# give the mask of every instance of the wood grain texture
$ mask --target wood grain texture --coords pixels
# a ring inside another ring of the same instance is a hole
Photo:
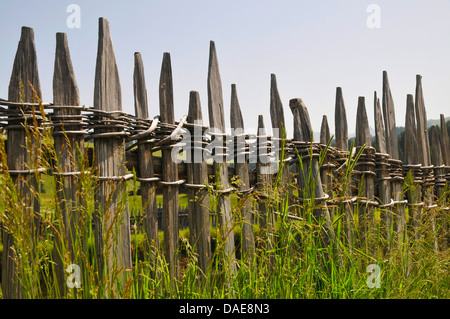
[[[391,157],[393,159],[399,159],[398,142],[396,128],[395,112],[394,103],[390,88],[388,76],[386,71],[383,71],[383,87],[382,106],[384,119],[385,133],[386,146],[387,152]]]
[[[8,100],[14,102],[36,102],[33,97],[32,86],[40,96],[40,85],[38,73],[38,68],[33,29],[28,27],[22,27],[20,40],[17,49],[12,70],[8,91]],[[6,151],[8,155],[7,162],[9,170],[24,170],[29,169],[34,157],[27,148],[27,141],[37,151],[39,147],[38,142],[32,136],[30,141],[27,140],[27,133],[23,130],[7,130],[7,136]],[[3,240],[2,286],[3,298],[7,299],[24,297],[24,292],[16,273],[17,269],[15,262],[17,258],[15,251],[13,249],[13,239],[11,235],[4,231]],[[39,220],[36,218],[31,218],[33,212],[39,212],[40,208],[39,200],[32,194],[32,188],[38,191],[36,175],[32,174],[24,175],[12,175],[11,177],[20,196],[21,209],[24,213],[34,237],[39,226]],[[20,125],[24,124],[24,120],[10,120],[9,125]],[[18,109],[27,110],[27,107],[20,107]],[[11,109],[16,109],[16,107],[8,107]]]
[[[358,97],[358,103],[356,119],[356,131],[355,146],[361,146],[365,145],[367,146],[371,146],[371,140],[372,140],[370,132],[367,114],[365,104],[365,97]]]
[[[237,153],[245,151],[245,142],[244,137],[239,137],[235,136],[244,133],[244,124],[235,84],[232,84],[231,89],[231,97],[230,118],[231,128],[234,129],[235,134],[234,141],[235,149],[234,156],[235,172],[236,176],[240,182],[238,187],[240,191],[245,192],[239,197],[243,202],[240,210],[242,225],[242,254],[251,260],[254,254],[255,248],[253,229],[252,220],[253,220],[251,204],[251,199],[246,191],[250,188],[248,161],[247,157]]]
[[[327,145],[331,138],[330,129],[329,130],[328,120],[326,115],[323,115],[322,122],[321,121],[320,139],[320,143],[326,145]]]
[[[346,151],[348,150],[348,129],[346,111],[343,97],[342,88],[337,86],[336,90],[335,113],[335,134],[336,146],[339,150]]]
[[[258,115],[257,144],[257,190],[260,194],[260,198],[258,201],[259,218],[261,233],[265,234],[267,251],[272,251],[274,247],[274,237],[273,233],[274,229],[274,214],[273,209],[267,200],[271,187],[270,163],[267,155],[271,149],[268,146],[268,140],[266,136],[267,133],[265,127],[263,115]],[[273,265],[275,261],[274,254],[269,252],[269,267]]]
[[[179,194],[177,185],[163,185],[163,218],[164,240],[164,249],[166,261],[169,263],[169,270],[171,278],[179,278],[179,261],[178,242],[179,238],[178,223],[178,196]],[[164,52],[160,76],[159,89],[159,106],[161,122],[165,123],[174,124],[175,122],[174,110],[173,89],[172,70],[170,53]],[[177,164],[172,160],[171,153],[171,149],[162,149],[162,181],[169,182],[174,182],[178,180],[178,175]]]
[[[198,265],[202,272],[205,274],[211,262],[212,257],[211,252],[209,196],[206,188],[188,188],[188,198],[190,237],[190,242],[198,256]],[[189,184],[200,185],[204,185],[208,183],[208,173],[207,162],[203,160],[197,161],[195,152],[202,152],[201,150],[193,148],[201,148],[201,138],[195,139],[196,130],[194,128],[194,134],[191,133],[191,146],[190,155],[191,163],[187,163],[187,180]],[[191,90],[189,98],[189,106],[187,122],[192,124],[203,125],[203,118],[199,93]],[[199,133],[203,136],[202,130],[198,129]]]
[[[375,90],[374,95],[374,115],[375,127],[376,147],[378,152],[380,153],[387,154],[387,153],[384,124],[383,119],[379,98],[377,98],[377,94]]]
[[[81,264],[81,261],[75,259],[72,239],[78,240],[76,229],[80,222],[79,208],[83,202],[77,189],[79,183],[78,176],[74,175],[72,176],[57,176],[56,190],[62,217],[63,227],[60,231],[61,237],[55,236],[55,240],[54,257],[57,262],[55,266],[60,292],[63,293],[67,288],[65,280],[66,276],[65,270],[67,266],[63,262],[61,254],[64,241],[68,243],[68,247],[69,259],[72,263]],[[54,105],[72,105],[76,106],[80,105],[80,97],[77,83],[71,60],[66,33],[56,33],[56,47],[53,80],[53,101]],[[82,126],[78,125],[63,126],[65,123],[54,123],[63,125],[54,128],[54,145],[59,164],[57,170],[63,173],[79,171],[78,158],[84,154],[84,139],[82,135],[78,134],[60,134],[61,131],[81,130]],[[82,111],[75,109],[55,109],[54,114],[58,116],[79,116]]]
[[[155,248],[159,248],[158,233],[158,219],[156,201],[156,194],[157,186],[156,182],[151,182],[141,181],[141,194],[143,221],[145,232],[147,236],[148,244],[147,249]],[[146,86],[142,56],[140,52],[134,53],[134,69],[133,78],[134,100],[134,107],[136,116],[141,119],[149,119],[147,90]],[[155,177],[152,150],[152,144],[138,144],[139,177],[144,178],[150,178]],[[154,260],[153,252],[149,251],[152,260]]]
[[[416,123],[415,110],[413,97],[410,93],[407,96],[407,104],[405,120],[405,142],[404,146],[405,154],[405,164],[419,164],[418,148],[417,135]]]
[[[272,73],[271,75],[270,90],[270,112],[272,128],[272,135],[273,137],[272,142],[274,147],[273,149],[278,157],[281,157],[281,150],[283,143],[282,138],[287,139],[286,125],[283,106],[278,89],[276,75]],[[293,189],[289,186],[292,177],[290,164],[285,162],[281,170],[279,185],[281,192],[280,196],[283,200],[287,194],[288,198],[288,202],[291,212],[293,212]]]
[[[286,132],[286,125],[284,115],[283,105],[280,97],[278,89],[276,75],[271,73],[270,96],[270,113],[273,131],[273,136],[281,138]]]
[[[97,258],[100,271],[107,271],[107,275],[111,275],[114,268],[121,270],[131,267],[131,247],[129,214],[127,200],[121,198],[126,195],[125,183],[117,181],[107,181],[101,180],[98,185],[98,189],[95,197],[96,201],[96,211],[94,219]],[[94,91],[94,108],[103,111],[122,111],[121,86],[110,31],[108,19],[99,18],[98,47]],[[95,163],[99,176],[105,177],[112,176],[122,176],[126,174],[125,159],[125,141],[121,138],[98,138],[94,139]],[[112,132],[116,129],[97,128],[94,133],[103,133]],[[120,278],[125,279],[124,275]],[[115,236],[111,235],[116,232]]]
[[[210,128],[217,130],[221,133],[225,133],[225,124],[221,77],[220,75],[217,54],[214,41],[210,41],[210,46],[207,84],[209,118]],[[231,203],[229,193],[221,193],[218,199],[218,211],[220,215],[220,222],[227,240],[224,247],[225,254],[233,260],[235,259],[235,249],[233,223],[231,215]],[[225,190],[229,188],[228,170],[226,167],[226,162],[225,157],[214,161],[214,171],[219,180],[216,181],[219,188]],[[230,266],[230,269],[233,273],[237,270],[234,261]],[[223,146],[225,141],[221,141]],[[221,139],[216,135],[219,140]]]
[[[307,157],[302,158],[303,166],[303,171],[299,170],[298,176],[299,182],[299,191],[300,197],[312,198],[324,198],[325,194],[322,187],[321,176],[320,178],[318,158],[313,156],[312,158]],[[297,131],[301,139],[298,141],[308,142],[312,142],[312,133],[313,129],[310,121],[308,109],[301,98],[290,99],[289,105],[294,116],[294,127],[298,127]],[[325,243],[329,243],[332,235],[331,220],[329,211],[325,202],[318,202],[315,205],[314,214],[317,221],[324,222],[324,225],[322,237]],[[309,170],[311,170],[311,178],[315,180],[314,189],[311,189],[308,174]],[[307,194],[303,191],[306,189]]]
[[[370,201],[373,201],[375,195],[374,182],[374,176],[368,172],[374,172],[374,167],[369,164],[369,160],[375,160],[375,151],[371,146],[371,137],[365,103],[365,98],[359,96],[356,119],[356,133],[355,146],[357,151],[364,147],[359,160],[355,167],[357,171],[363,172],[362,175],[357,174],[354,179],[355,187],[354,195],[356,196],[361,195]],[[367,239],[367,234],[370,225],[373,225],[373,207],[365,204],[360,201],[357,206],[359,219],[358,226],[359,236],[359,244],[363,246]],[[360,189],[362,193],[358,193]]]
[[[422,87],[422,79],[421,75],[416,75],[416,80],[415,103],[416,120],[417,128],[418,156],[421,164],[425,166],[429,166],[431,164],[430,149],[427,122],[427,118],[424,99]]]
[[[324,191],[330,196],[332,195],[333,184],[332,161],[329,149],[326,154],[321,168],[320,169],[321,179],[324,187]],[[327,116],[323,114],[321,125],[320,138],[320,142],[322,145],[326,145],[330,142],[331,138],[330,130],[329,128]],[[330,213],[332,216],[332,209]]]

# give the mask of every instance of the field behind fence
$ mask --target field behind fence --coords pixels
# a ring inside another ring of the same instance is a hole
[[[375,91],[373,102],[375,136],[370,135],[365,97],[358,98],[356,137],[349,140],[346,113],[342,89],[336,88],[335,133],[330,133],[327,116],[323,117],[319,142],[314,142],[307,106],[299,97],[288,102],[294,119],[294,131],[291,138],[284,130],[284,109],[278,91],[275,74],[271,75],[270,107],[272,135],[267,135],[265,119],[259,114],[257,132],[246,133],[235,84],[231,86],[230,133],[226,133],[227,121],[224,112],[222,86],[215,43],[211,40],[207,80],[209,124],[203,118],[199,93],[191,90],[186,115],[179,119],[175,118],[170,54],[164,52],[159,85],[159,115],[149,113],[143,61],[139,52],[135,53],[134,85],[135,115],[122,112],[121,86],[107,19],[100,18],[93,107],[81,105],[66,34],[57,32],[53,84],[53,103],[41,101],[33,28],[23,27],[13,66],[7,99],[0,99],[0,124],[5,142],[2,146],[2,193],[5,197],[2,215],[3,250],[1,287],[4,298],[22,298],[35,296],[36,285],[28,281],[24,269],[33,272],[38,242],[50,241],[52,246],[52,288],[59,297],[73,292],[66,285],[68,265],[80,265],[100,286],[114,281],[105,296],[113,297],[127,291],[130,275],[137,266],[133,234],[145,233],[144,251],[150,263],[158,264],[161,250],[168,276],[164,289],[168,288],[186,272],[180,229],[189,229],[189,244],[195,255],[199,274],[210,274],[218,249],[228,262],[219,265],[226,274],[237,274],[243,266],[236,261],[251,262],[264,249],[268,264],[275,264],[277,247],[305,248],[277,234],[279,223],[297,223],[314,229],[314,238],[319,246],[317,263],[323,263],[332,251],[340,261],[352,252],[344,247],[352,247],[376,260],[413,239],[431,238],[432,251],[437,255],[448,251],[448,184],[450,180],[450,144],[444,114],[439,127],[428,128],[421,78],[417,74],[415,97],[408,94],[403,153],[400,157],[394,106],[387,73],[383,71],[383,92],[380,100]],[[43,186],[44,179],[51,180],[54,190],[50,205],[46,204]],[[180,208],[180,194],[187,196],[187,206]],[[216,229],[218,238],[212,246],[211,229]]]

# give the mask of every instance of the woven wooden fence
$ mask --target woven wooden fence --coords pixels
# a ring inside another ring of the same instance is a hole
[[[131,223],[137,223],[145,231],[149,243],[157,243],[160,228],[164,233],[164,250],[172,278],[179,276],[179,228],[189,225],[191,242],[195,243],[200,269],[206,269],[211,261],[210,214],[217,217],[218,225],[228,233],[224,251],[232,259],[235,255],[231,193],[245,202],[239,207],[242,224],[242,255],[253,255],[255,245],[252,223],[271,226],[279,212],[265,204],[273,180],[280,174],[280,185],[285,186],[291,208],[287,218],[298,219],[295,208],[314,201],[314,215],[324,221],[324,240],[328,242],[333,235],[333,206],[345,207],[349,226],[355,206],[360,206],[361,219],[371,218],[374,208],[381,208],[383,222],[401,231],[407,226],[405,208],[409,209],[414,225],[420,222],[420,213],[434,209],[438,217],[448,212],[445,202],[437,203],[450,179],[450,144],[443,115],[439,132],[433,128],[430,142],[420,76],[418,76],[415,99],[408,94],[405,128],[405,160],[399,158],[394,105],[386,72],[383,73],[382,105],[374,92],[375,146],[370,135],[365,100],[362,96],[358,101],[356,136],[353,148],[349,143],[347,121],[342,89],[337,87],[335,111],[335,146],[328,145],[331,139],[327,116],[323,118],[319,142],[312,142],[312,129],[307,107],[300,98],[291,99],[288,103],[294,119],[293,138],[283,138],[284,110],[278,91],[275,74],[271,75],[270,112],[274,136],[267,135],[263,117],[258,118],[258,133],[244,133],[244,124],[236,86],[232,85],[230,124],[234,133],[225,134],[226,122],[223,105],[222,86],[216,49],[211,40],[207,86],[208,96],[209,125],[204,123],[199,93],[191,91],[187,116],[175,119],[170,54],[164,52],[159,87],[160,115],[149,115],[143,62],[140,53],[135,53],[134,85],[135,115],[128,114],[122,111],[121,86],[107,19],[100,18],[93,107],[81,105],[77,84],[70,57],[67,35],[57,33],[53,87],[53,103],[47,103],[34,99],[41,96],[33,29],[23,27],[13,67],[7,99],[0,99],[0,125],[6,140],[7,168],[2,166],[2,174],[9,174],[21,194],[25,213],[40,212],[40,204],[30,187],[39,185],[41,174],[52,175],[60,181],[57,195],[65,198],[60,201],[69,242],[70,229],[77,223],[77,206],[84,204],[75,191],[80,172],[72,159],[92,148],[86,143],[93,143],[92,165],[96,168],[98,182],[95,197],[96,207],[93,221],[99,267],[112,267],[111,260],[104,260],[103,246],[110,249],[110,255],[118,256],[118,265],[125,268],[131,267]],[[26,127],[31,125],[40,130],[51,129],[58,160],[54,167],[30,166],[42,142],[27,133]],[[20,285],[14,275],[15,270],[13,242],[9,233],[4,231],[2,285],[4,296],[20,296]],[[121,207],[120,194],[126,193],[126,181],[135,179],[139,182],[143,208],[138,218],[130,216],[128,205]],[[358,154],[350,184],[358,187],[340,189],[336,180],[341,181],[348,167]],[[186,190],[189,203],[181,226],[178,201],[181,187]],[[103,232],[114,223],[118,224],[119,239],[105,245]],[[408,172],[419,187],[414,194],[404,194],[401,187]],[[181,148],[191,160],[178,163],[172,157]],[[436,240],[436,249],[447,249],[448,233],[444,233],[442,241]],[[215,213],[209,209],[209,197],[212,193],[218,199]],[[160,191],[163,197],[162,212],[158,210],[156,196]],[[214,161],[194,160],[199,155],[209,154]],[[315,178],[314,189],[307,177],[309,172]],[[123,215],[119,222],[114,213],[119,211]],[[232,182],[235,176],[241,181],[237,186]],[[257,201],[257,210],[251,204],[251,198]],[[286,155],[280,159],[280,148]],[[232,262],[230,271],[237,270]],[[154,156],[159,150],[162,156]],[[448,232],[446,224],[442,231]]]

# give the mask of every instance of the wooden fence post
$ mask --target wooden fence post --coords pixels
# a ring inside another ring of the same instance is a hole
[[[82,265],[79,252],[74,251],[74,241],[81,240],[75,236],[81,236],[82,232],[76,231],[79,226],[80,214],[79,206],[83,204],[79,191],[78,163],[79,155],[84,156],[84,140],[81,122],[81,111],[78,107],[71,110],[70,106],[80,106],[80,100],[79,91],[70,56],[66,33],[56,33],[56,47],[53,80],[53,104],[63,108],[55,108],[52,117],[54,129],[54,145],[59,166],[55,172],[57,182],[56,187],[62,222],[59,235],[55,237],[54,257],[57,262],[55,266],[59,290],[62,296],[66,290],[65,253],[69,254],[71,263]],[[64,242],[68,244],[66,253],[63,247]]]
[[[169,266],[170,275],[172,279],[179,277],[179,240],[178,217],[179,202],[178,197],[179,193],[177,184],[178,180],[178,174],[177,165],[172,159],[172,152],[170,147],[162,147],[162,179],[161,183],[163,187],[163,219],[165,256]],[[163,56],[159,87],[160,118],[162,123],[175,124],[174,110],[173,89],[170,53],[166,52]]]
[[[389,172],[389,164],[388,162],[389,154],[387,154],[387,148],[385,136],[385,131],[382,113],[379,99],[374,91],[374,111],[375,125],[376,147],[378,152],[375,153],[376,161],[377,164],[375,170],[377,174],[377,182],[378,196],[380,203],[379,207],[380,207],[381,220],[384,221],[385,233],[387,239],[389,236],[392,220],[392,212],[383,208],[388,207],[391,203],[391,186]]]
[[[335,191],[339,196],[348,198],[340,202],[340,209],[341,213],[345,213],[345,218],[343,219],[346,225],[347,235],[347,239],[351,246],[353,242],[354,220],[354,204],[353,200],[354,192],[352,180],[350,176],[347,181],[347,185],[345,185],[346,166],[345,163],[348,157],[353,155],[348,153],[348,129],[346,111],[341,87],[337,87],[336,90],[335,113],[335,133],[336,147],[341,155],[337,159],[338,167],[335,171],[338,175],[333,178],[344,182],[344,185],[340,184],[334,186],[339,188]],[[346,187],[343,191],[342,186]]]
[[[21,209],[29,221],[29,226],[34,234],[38,233],[39,222],[32,217],[33,211],[39,213],[39,199],[33,195],[32,188],[38,191],[38,181],[36,178],[37,173],[26,173],[26,171],[35,168],[30,166],[33,157],[38,148],[36,140],[27,141],[27,134],[25,130],[21,125],[25,123],[24,119],[8,120],[6,149],[7,155],[7,163],[10,174],[21,200]],[[40,85],[38,73],[37,61],[33,29],[26,27],[22,27],[20,39],[14,61],[8,92],[8,100],[12,102],[34,102],[33,94],[30,84],[31,84],[40,97]],[[15,252],[13,235],[4,231],[3,240],[2,286],[4,299],[15,299],[24,297],[24,291],[17,273],[18,269],[16,263],[19,257]],[[23,106],[9,106],[8,109],[22,111],[29,116],[31,107]],[[29,141],[33,150],[26,149]],[[18,114],[11,117],[21,116]],[[23,84],[23,91],[20,89]]]
[[[398,140],[396,129],[395,113],[394,104],[390,88],[387,72],[383,70],[383,103],[382,103],[385,127],[386,141],[387,150],[391,158],[387,161],[390,165],[391,188],[392,196],[394,201],[397,218],[397,230],[399,235],[403,234],[403,228],[405,224],[406,217],[402,191],[403,176],[402,163],[399,159]]]
[[[368,235],[369,227],[373,224],[374,186],[374,182],[375,150],[371,145],[371,138],[364,97],[359,97],[356,120],[356,138],[355,140],[356,152],[359,152],[362,147],[364,147],[359,159],[355,166],[357,175],[361,178],[355,182],[360,182],[361,196],[365,198],[364,200],[359,199],[357,204],[359,220],[359,233],[360,243],[365,244],[368,248]]]
[[[205,128],[203,125],[203,119],[199,93],[195,91],[190,91],[189,108],[187,122],[194,125],[191,129],[191,137],[190,146],[188,149],[190,161],[187,164],[187,180],[188,184],[184,185],[188,188],[188,196],[190,239],[191,244],[195,249],[198,256],[198,266],[205,275],[211,262],[211,250],[209,197],[206,188],[208,181],[207,163],[203,157],[203,135]]]
[[[312,133],[313,131],[309,116],[308,111],[303,101],[300,98],[290,99],[289,105],[292,111],[294,119],[294,125],[297,129],[293,130],[297,133],[292,142],[297,151],[303,166],[303,171],[299,168],[298,176],[299,182],[299,197],[301,203],[306,203],[310,198],[314,207],[313,215],[319,225],[324,225],[322,228],[322,239],[324,245],[328,245],[334,235],[331,223],[331,218],[327,206],[326,201],[328,197],[323,191],[319,170],[318,149],[312,142]],[[309,170],[311,175],[311,180],[309,180]],[[309,153],[312,147],[312,154]]]
[[[215,175],[220,178],[216,182],[219,191],[218,206],[218,211],[220,215],[220,225],[223,229],[225,240],[224,251],[227,257],[231,258],[230,269],[232,273],[236,273],[235,256],[235,249],[233,223],[231,212],[231,208],[230,191],[226,158],[226,152],[222,151],[223,156],[215,156],[214,164],[213,166]],[[216,131],[215,139],[225,146],[225,122],[223,101],[222,86],[216,50],[214,41],[210,41],[210,45],[208,75],[207,81],[208,101],[208,107],[210,128]]]
[[[231,90],[231,99],[230,118],[231,128],[234,129],[233,135],[234,143],[234,158],[235,174],[239,180],[239,184],[240,200],[244,201],[241,208],[242,232],[242,256],[244,256],[251,261],[254,254],[255,248],[253,229],[253,221],[252,214],[251,199],[248,195],[252,190],[250,186],[248,164],[248,157],[246,154],[244,129],[244,125],[241,110],[238,99],[236,89],[236,85],[232,83]]]
[[[324,186],[324,190],[326,194],[328,194],[331,198],[333,187],[333,177],[332,170],[336,166],[332,163],[333,159],[332,153],[329,148],[326,154],[322,165],[320,170],[321,174],[321,179]],[[330,131],[328,123],[327,116],[323,115],[321,126],[320,137],[320,143],[324,149],[330,141],[331,137]],[[331,210],[330,213],[331,215]],[[333,220],[333,216],[332,217]]]
[[[441,147],[443,159],[444,166],[443,171],[444,178],[446,181],[447,188],[449,186],[450,176],[450,141],[446,124],[444,115],[440,113],[440,119],[441,141]],[[447,216],[449,213],[449,209],[450,208],[446,207],[442,214],[443,224],[443,237],[444,235],[442,247],[444,249],[448,249],[448,244],[450,231],[449,230],[449,225],[447,222]],[[442,206],[446,206],[448,199],[448,194],[442,202]]]
[[[281,202],[285,197],[287,193],[288,199],[289,208],[293,204],[293,191],[290,185],[291,179],[290,161],[288,159],[286,125],[284,114],[283,105],[278,90],[277,82],[275,74],[271,74],[270,101],[270,113],[273,133],[272,138],[273,150],[276,151],[276,155],[281,156],[281,149],[284,136],[285,148],[285,159],[284,166],[281,171],[279,186],[281,187]],[[291,212],[296,210],[294,208],[290,208]],[[280,161],[278,165],[283,165]],[[279,157],[277,160],[281,160]]]
[[[98,124],[94,131],[94,141],[95,163],[98,170],[99,180],[98,189],[95,197],[96,201],[96,212],[94,218],[94,225],[96,245],[96,252],[98,260],[98,269],[100,274],[104,273],[109,276],[115,276],[114,270],[122,271],[127,268],[131,267],[131,251],[130,222],[127,201],[120,198],[127,195],[124,180],[126,171],[125,164],[125,149],[124,132],[119,128],[112,130],[108,124],[112,119],[118,119],[122,109],[121,86],[110,33],[109,23],[107,19],[99,18],[99,34],[94,93],[94,109],[98,111]],[[125,271],[118,277],[125,281]],[[114,297],[114,293],[110,296]]]
[[[273,238],[274,216],[272,203],[268,201],[271,182],[270,161],[271,145],[266,132],[264,122],[263,115],[259,115],[258,118],[257,143],[257,167],[256,171],[257,177],[257,188],[259,195],[258,205],[260,217],[260,230],[267,230],[267,250],[271,251],[274,246]],[[269,261],[272,266],[274,262],[274,257],[273,253],[269,253]]]
[[[152,144],[145,141],[138,141],[138,156],[139,176],[138,180],[141,184],[142,215],[144,228],[147,238],[147,247],[151,260],[154,260],[154,253],[150,249],[159,249],[158,230],[158,219],[156,203],[156,191],[157,187],[153,164]],[[146,120],[149,118],[147,93],[142,56],[140,52],[134,53],[134,71],[133,75],[134,101],[135,114],[138,119]],[[152,121],[159,121],[156,118]],[[155,127],[153,122],[151,127]]]
[[[436,225],[435,210],[433,207],[434,179],[433,172],[433,167],[431,163],[430,149],[427,122],[427,118],[423,94],[422,87],[422,75],[416,75],[415,105],[417,126],[418,152],[419,158],[422,164],[423,180],[424,181],[423,188],[423,194],[426,207],[426,212],[431,214],[431,221],[434,235],[436,233]],[[434,245],[435,251],[438,252],[438,244],[437,239],[435,236]]]
[[[406,194],[408,200],[409,212],[409,216],[411,216],[412,225],[415,239],[419,238],[418,228],[420,223],[421,209],[420,207],[422,203],[420,203],[421,197],[422,172],[417,150],[418,145],[417,140],[417,135],[415,114],[413,96],[409,93],[407,96],[407,103],[405,123],[405,145],[404,143],[405,156],[404,175],[411,174],[411,179],[409,182],[409,189]]]

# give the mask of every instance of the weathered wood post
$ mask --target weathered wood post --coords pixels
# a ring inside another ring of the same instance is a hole
[[[321,239],[324,245],[327,246],[334,234],[331,225],[331,218],[327,206],[326,201],[328,197],[323,190],[319,171],[318,150],[317,146],[312,141],[312,134],[313,130],[310,120],[308,111],[303,101],[300,98],[290,99],[289,105],[293,114],[294,122],[294,139],[292,142],[298,153],[299,159],[302,163],[303,169],[299,168],[298,176],[299,182],[299,200],[304,206],[310,199],[313,210],[314,219],[322,229],[321,233],[322,237]]]
[[[138,158],[139,176],[137,179],[141,185],[142,216],[144,229],[147,237],[147,251],[150,255],[151,260],[154,260],[154,255],[150,250],[159,248],[158,231],[158,220],[156,202],[157,179],[154,173],[152,149],[152,143],[148,143],[143,137],[138,143]],[[146,86],[142,56],[140,52],[134,53],[134,71],[133,76],[134,102],[135,114],[138,119],[149,120],[148,107],[147,90]],[[157,119],[154,119],[147,133],[151,134],[150,130],[156,127]]]
[[[39,173],[33,171],[30,166],[33,156],[27,148],[29,142],[33,148],[37,142],[33,139],[27,142],[27,134],[23,126],[25,119],[20,114],[22,110],[28,119],[32,107],[11,105],[7,108],[15,112],[8,121],[6,150],[9,173],[19,195],[21,208],[33,232],[37,234],[38,221],[32,217],[33,211],[39,212],[39,200],[33,195],[32,187],[38,190],[36,177]],[[40,86],[33,29],[28,27],[22,27],[20,39],[15,57],[8,90],[8,101],[13,102],[34,102],[32,87],[40,96]],[[5,231],[3,237],[2,289],[4,299],[15,299],[24,297],[24,292],[18,275],[16,262],[20,261],[14,249],[14,242],[13,235]]]
[[[443,195],[446,182],[445,178],[444,165],[442,155],[441,145],[437,126],[433,125],[430,129],[430,151],[431,163],[433,167],[434,183],[434,193],[433,204],[436,214],[433,221],[435,236],[435,250],[437,251],[440,243],[443,243],[445,238],[445,213],[446,211],[444,207],[445,203],[445,199],[441,197]],[[437,224],[441,222],[441,228]]]
[[[203,154],[204,147],[203,142],[205,128],[203,125],[203,119],[199,93],[195,91],[190,91],[189,108],[187,122],[192,125],[190,132],[191,136],[190,147],[188,147],[189,157],[190,162],[187,163],[187,184],[184,185],[188,188],[190,240],[198,256],[198,266],[205,275],[211,261],[211,248],[209,206],[209,197],[206,188],[208,181],[207,163],[204,159]]]
[[[79,252],[74,251],[74,242],[82,240],[76,236],[82,236],[83,231],[76,231],[80,224],[80,214],[79,207],[83,202],[79,190],[79,180],[78,157],[84,155],[84,141],[81,116],[79,91],[70,56],[66,33],[56,33],[56,48],[53,81],[53,103],[55,107],[52,118],[54,129],[53,134],[58,166],[55,171],[56,179],[57,198],[62,218],[59,233],[55,238],[54,255],[56,263],[55,268],[60,294],[64,296],[66,288],[66,275],[65,270],[68,260],[70,264],[77,264],[82,266]],[[66,256],[70,258],[65,260]]]
[[[434,183],[433,168],[431,161],[429,140],[427,123],[427,119],[422,87],[422,75],[416,75],[415,107],[416,114],[417,130],[418,151],[419,159],[422,165],[423,181],[423,194],[425,205],[425,209],[424,213],[430,214],[433,232],[436,235],[436,229],[435,210],[433,204]],[[435,236],[434,246],[436,252],[438,249],[437,238]]]
[[[226,158],[225,137],[225,121],[221,78],[220,75],[217,55],[214,41],[210,41],[210,45],[208,74],[207,83],[209,121],[211,132],[214,136],[217,146],[215,150],[219,150],[220,154],[214,154],[214,165],[213,165],[215,176],[218,176],[219,180],[216,180],[217,190],[219,194],[218,203],[218,208],[220,225],[223,229],[223,233],[225,237],[224,254],[231,259],[230,270],[233,274],[236,272],[235,257],[235,249],[233,223],[231,212],[231,208],[230,191]]]
[[[410,219],[412,222],[413,234],[417,240],[419,236],[418,230],[420,222],[421,210],[423,203],[420,202],[421,200],[422,172],[417,150],[418,146],[415,114],[413,96],[409,93],[407,96],[407,104],[405,124],[405,146],[404,144],[405,154],[404,175],[410,174],[410,180],[407,179],[408,186],[409,188],[406,194],[408,201]]]
[[[443,158],[444,168],[443,174],[446,181],[446,187],[449,187],[450,183],[450,141],[446,124],[444,115],[440,113],[441,145],[442,154]],[[448,199],[448,195],[443,199],[442,206],[444,209],[442,218],[443,220],[443,236],[444,236],[443,240],[442,249],[448,249],[449,234],[450,236],[449,225],[447,222],[447,216],[449,213],[449,208],[447,205]]]
[[[320,170],[322,183],[323,183],[325,193],[332,197],[333,177],[332,171],[335,166],[332,162],[334,157],[333,157],[332,153],[329,148],[326,154],[322,165]],[[323,149],[327,146],[331,139],[330,130],[328,124],[327,116],[323,115],[321,126],[320,137],[320,143]]]
[[[335,111],[335,132],[336,148],[344,152],[348,151],[348,129],[346,112],[345,105],[343,97],[342,88],[337,86],[336,90]]]
[[[338,167],[334,172],[338,174],[333,178],[339,182],[334,186],[337,187],[336,192],[340,197],[344,197],[345,199],[340,201],[340,205],[339,210],[341,214],[345,214],[344,220],[346,225],[347,235],[347,239],[351,246],[353,242],[354,220],[354,203],[353,199],[354,195],[353,184],[350,176],[345,177],[347,173],[346,164],[348,157],[353,155],[348,152],[348,129],[346,111],[341,87],[337,87],[336,90],[335,113],[335,133],[336,147],[340,154],[337,159]]]
[[[292,189],[290,186],[291,179],[290,162],[288,159],[287,144],[286,122],[285,122],[283,106],[279,93],[275,74],[271,74],[270,99],[270,112],[272,127],[272,141],[276,155],[281,156],[281,148],[284,142],[285,144],[285,154],[284,163],[280,162],[281,158],[277,158],[279,165],[284,165],[280,173],[281,174],[278,186],[281,188],[280,196],[282,202],[287,194],[289,206],[290,208],[292,204]],[[294,210],[292,207],[290,211]],[[283,141],[283,136],[285,140]]]
[[[380,212],[381,220],[382,221],[381,228],[384,227],[386,238],[389,238],[393,215],[389,207],[391,207],[391,186],[389,172],[389,167],[387,149],[385,135],[385,131],[382,113],[379,99],[374,91],[374,110],[375,126],[376,146],[377,152],[375,153],[376,161],[377,185]]]
[[[390,88],[387,72],[383,70],[383,98],[382,103],[385,127],[385,131],[387,151],[391,158],[387,161],[390,165],[391,189],[395,207],[395,212],[397,216],[397,230],[400,236],[403,232],[406,218],[404,205],[407,201],[403,201],[402,188],[403,180],[404,180],[403,176],[402,161],[399,160],[398,139],[396,128],[395,113],[394,104]]]
[[[178,174],[177,165],[172,159],[172,152],[170,147],[162,147],[162,179],[160,182],[163,188],[163,214],[164,244],[165,258],[169,265],[169,270],[171,278],[179,278],[179,251],[178,208],[178,197],[179,193],[177,184],[178,180]],[[167,51],[163,56],[159,87],[160,118],[162,123],[175,124],[172,75],[170,54]]]
[[[242,223],[242,256],[251,261],[254,254],[255,248],[253,229],[253,221],[252,214],[251,199],[248,195],[252,190],[250,186],[248,164],[248,158],[246,148],[244,126],[241,110],[238,99],[236,89],[236,85],[232,83],[231,90],[230,125],[233,130],[234,150],[234,156],[235,174],[240,182],[238,187],[240,195],[239,198],[243,203],[240,211]]]
[[[109,22],[104,18],[99,18],[98,50],[96,66],[94,96],[94,109],[97,110],[99,123],[94,130],[94,141],[95,165],[98,171],[98,188],[95,197],[96,209],[94,220],[95,244],[100,278],[104,278],[103,274],[114,281],[115,271],[123,271],[131,266],[131,253],[130,222],[127,201],[121,198],[126,195],[126,187],[124,180],[126,176],[125,157],[125,144],[124,135],[120,128],[113,128],[109,121],[113,118],[118,118],[122,110],[121,86],[110,33]],[[125,271],[119,279],[125,280]],[[113,292],[111,297],[115,297]]]
[[[371,144],[371,138],[364,97],[359,97],[356,120],[356,137],[355,142],[356,152],[360,151],[363,146],[364,148],[355,167],[356,171],[356,175],[360,177],[358,181],[361,192],[358,197],[362,197],[365,199],[358,199],[357,205],[358,209],[358,217],[360,243],[365,244],[368,248],[368,234],[369,228],[373,223],[373,207],[376,202],[374,202],[374,184],[375,150]]]
[[[271,182],[271,169],[270,164],[271,142],[268,137],[265,128],[263,115],[258,115],[257,152],[257,167],[256,171],[257,177],[258,204],[260,219],[260,230],[266,230],[267,250],[270,251],[274,248],[273,236],[274,216],[272,203],[268,201]],[[272,266],[274,260],[273,253],[269,253],[269,261]]]

